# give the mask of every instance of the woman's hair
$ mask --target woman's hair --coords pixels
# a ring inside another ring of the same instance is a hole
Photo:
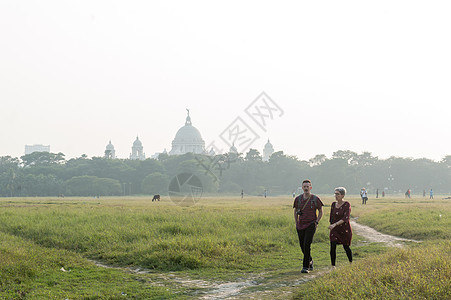
[[[344,195],[342,196],[346,195],[346,188],[342,187],[338,187],[334,189],[336,190],[334,191],[338,191],[341,195]]]

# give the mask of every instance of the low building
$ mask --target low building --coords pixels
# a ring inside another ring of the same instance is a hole
[[[45,146],[45,145],[40,144],[36,144],[34,145],[25,145],[25,155],[32,154],[30,153],[37,152],[50,152],[50,145]]]

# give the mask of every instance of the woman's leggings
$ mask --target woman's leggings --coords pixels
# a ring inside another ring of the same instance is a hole
[[[332,266],[335,266],[336,258],[336,250],[337,242],[332,242],[331,240],[330,245],[330,252],[331,262]],[[345,251],[348,258],[349,262],[352,262],[352,252],[349,245],[343,245],[343,247]]]

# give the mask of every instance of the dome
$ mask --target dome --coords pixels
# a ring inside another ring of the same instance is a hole
[[[188,110],[188,115],[186,119],[185,125],[178,130],[174,139],[172,142],[172,148],[169,154],[172,155],[178,155],[188,153],[188,152],[200,154],[206,154],[205,147],[205,143],[201,136],[199,130],[192,125],[191,119],[189,115],[189,110]]]
[[[233,143],[229,150],[229,153],[238,153],[238,151],[236,147],[234,145],[234,143]]]
[[[116,158],[115,154],[115,150],[113,145],[110,139],[108,146],[107,144],[104,154],[106,155],[103,157],[108,158],[114,158],[112,159]]]
[[[190,143],[197,142],[203,142],[200,132],[194,126],[190,125],[185,125],[178,130],[175,137],[174,142]]]
[[[268,142],[265,144],[264,149],[273,149],[273,146],[270,142],[268,138]]]
[[[134,147],[142,147],[142,144],[138,137],[137,137],[133,144]]]
[[[106,149],[107,150],[114,150],[114,146],[112,144],[110,139],[108,146],[107,144]]]
[[[263,151],[263,158],[262,156],[263,161],[269,161],[269,160],[271,156],[274,152],[274,149],[268,138],[268,142],[265,145]]]

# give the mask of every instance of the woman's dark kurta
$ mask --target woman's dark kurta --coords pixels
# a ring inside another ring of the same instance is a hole
[[[338,208],[335,207],[337,202],[333,202],[331,206],[330,220],[330,224],[336,223],[340,220],[344,220],[344,223],[336,226],[330,232],[330,241],[338,244],[347,245],[351,245],[352,236],[352,232],[351,227],[349,221],[351,209],[350,203],[344,200],[344,203]]]

